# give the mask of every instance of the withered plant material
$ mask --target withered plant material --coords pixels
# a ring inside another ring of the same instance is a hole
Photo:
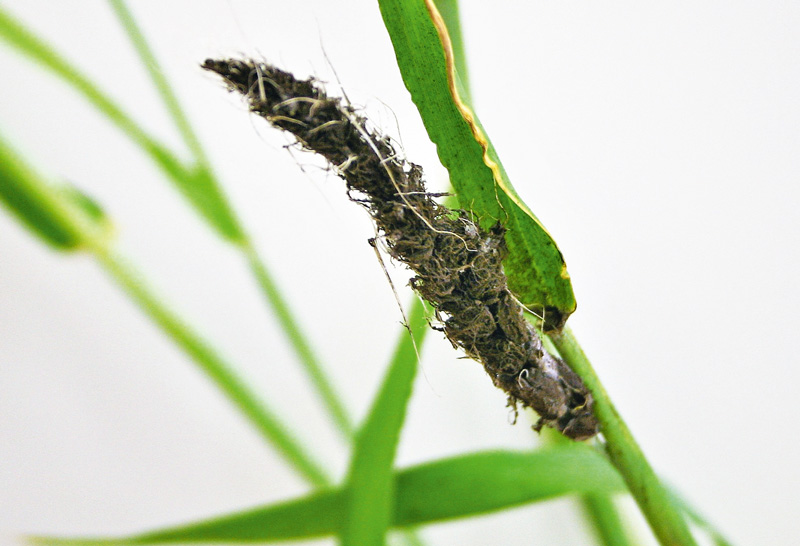
[[[540,416],[536,430],[547,424],[578,440],[590,438],[599,430],[593,413],[593,398],[579,377],[562,361],[547,352],[534,328],[524,319],[522,307],[508,290],[502,262],[506,250],[503,227],[498,224],[488,232],[481,229],[465,211],[453,211],[435,201],[425,188],[420,167],[401,158],[389,139],[370,127],[364,117],[339,98],[329,97],[313,79],[301,80],[270,65],[249,60],[209,60],[202,67],[223,76],[230,89],[243,95],[250,109],[274,126],[291,133],[303,147],[325,157],[339,176],[345,180],[350,197],[368,209],[385,241],[392,257],[405,264],[417,274],[409,283],[423,298],[432,304],[449,340],[483,365],[495,385],[506,392],[513,408],[519,404],[533,408]]]

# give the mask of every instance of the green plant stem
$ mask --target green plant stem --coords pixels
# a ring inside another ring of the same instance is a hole
[[[342,434],[349,440],[353,438],[354,428],[341,399],[336,392],[324,369],[282,295],[267,267],[256,251],[249,236],[243,232],[240,247],[246,256],[251,270],[265,299],[277,318],[279,323],[297,356],[305,372],[319,395],[331,418]],[[193,129],[174,92],[132,14],[123,0],[109,0],[109,4],[117,16],[148,72],[168,111],[187,146],[194,156],[195,160],[208,174],[215,186],[220,186],[200,141]]]
[[[595,412],[606,440],[606,451],[610,460],[620,473],[658,540],[662,546],[696,546],[682,513],[672,500],[670,495],[655,474],[622,418],[618,413],[585,354],[575,338],[570,328],[566,327],[560,335],[551,337],[560,354],[573,370],[580,376],[594,396],[595,404]]]
[[[301,475],[317,487],[329,485],[330,481],[320,466],[312,459],[275,415],[247,386],[232,370],[222,357],[182,320],[159,300],[132,268],[110,249],[105,247],[96,247],[94,254],[107,272],[113,277],[148,316],[180,347],[187,353],[242,412],[246,415],[264,437],[270,442]]]

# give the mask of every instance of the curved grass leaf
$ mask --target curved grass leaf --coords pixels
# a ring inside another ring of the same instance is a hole
[[[402,77],[419,111],[429,136],[436,145],[440,160],[448,170],[462,208],[472,211],[486,228],[499,221],[507,228],[506,240],[510,253],[504,264],[510,288],[525,305],[544,316],[546,330],[559,330],[576,306],[569,276],[562,256],[551,236],[515,192],[494,150],[477,118],[465,101],[456,72],[454,54],[445,25],[431,0],[378,0],[383,19],[391,38]]]
[[[59,77],[86,98],[96,109],[117,126],[152,158],[204,218],[224,237],[238,243],[245,240],[241,228],[216,182],[204,166],[186,166],[167,148],[152,137],[87,77],[49,46],[0,7],[0,38]]]
[[[396,499],[391,521],[392,527],[409,527],[487,513],[570,494],[601,493],[624,490],[624,485],[618,474],[601,455],[586,446],[577,445],[542,449],[532,452],[501,451],[476,453],[437,461],[402,470],[395,474]],[[299,499],[231,514],[191,524],[124,538],[94,539],[62,539],[42,536],[34,540],[42,544],[139,544],[215,542],[248,543],[319,537],[341,533],[347,513],[347,490],[338,489],[316,493]]]
[[[403,331],[401,341],[397,346],[387,374],[365,423],[357,435],[347,481],[348,495],[347,512],[340,538],[342,546],[380,546],[384,544],[386,533],[391,524],[394,501],[394,486],[393,463],[417,368],[417,358],[415,340],[422,341],[428,330],[424,306],[420,300],[416,300],[409,314],[409,332]]]

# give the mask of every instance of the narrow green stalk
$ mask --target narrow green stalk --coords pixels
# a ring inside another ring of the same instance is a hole
[[[244,248],[251,268],[258,282],[260,287],[290,343],[332,418],[340,430],[349,440],[353,438],[354,428],[345,408],[325,372],[307,339],[269,272],[252,247],[248,244]]]
[[[342,434],[349,440],[353,437],[354,429],[343,403],[334,388],[324,369],[278,288],[264,262],[259,256],[246,233],[242,233],[241,248],[268,304],[277,317],[278,321],[296,354],[307,375],[315,388],[330,416]],[[111,6],[128,35],[131,42],[139,55],[184,141],[194,156],[195,160],[213,181],[214,186],[219,186],[202,145],[183,110],[178,99],[134,18],[123,0],[108,0]]]
[[[601,425],[602,432],[606,440],[606,450],[610,460],[622,476],[657,538],[662,546],[697,546],[695,541],[680,510],[672,500],[671,496],[659,480],[632,435],[626,424],[618,413],[571,330],[568,326],[559,336],[550,336],[562,357],[583,380],[595,398],[595,414]]]
[[[181,162],[159,142],[148,134],[128,115],[90,80],[46,43],[37,37],[0,7],[0,37],[29,57],[40,63],[75,89],[142,148],[148,152],[160,166],[168,172],[187,172]]]
[[[183,321],[160,301],[128,264],[108,248],[97,248],[94,253],[107,272],[113,277],[148,316],[182,349],[187,353],[228,397],[248,418],[262,434],[306,480],[318,487],[330,485],[330,481],[325,472],[308,454],[279,419],[248,387],[232,370],[219,354]]]
[[[164,75],[157,60],[128,8],[122,0],[109,0],[110,5],[124,28],[147,70],[169,113],[173,119],[182,137],[193,154],[202,164],[208,164],[204,151],[183,110],[180,106],[179,101]]]

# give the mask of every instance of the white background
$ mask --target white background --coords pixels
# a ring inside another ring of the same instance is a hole
[[[782,1],[565,2],[465,2],[462,11],[476,108],[519,192],[555,237],[567,260],[579,305],[570,323],[653,465],[738,544],[795,544],[800,532],[797,332],[800,327],[798,179],[800,175],[800,6]],[[34,239],[0,210],[0,531],[8,542],[18,533],[105,534],[137,532],[301,494],[308,490],[180,352],[152,326],[88,257],[57,255]],[[396,118],[408,158],[423,165],[434,188],[446,180],[400,78],[375,1],[137,2],[132,8],[199,133],[232,200],[356,416],[364,416],[399,331],[400,313],[366,238],[373,234],[365,213],[346,200],[340,180],[310,165],[314,159],[281,150],[287,139],[247,116],[242,105],[197,65],[208,56],[256,54],[297,72],[335,81],[323,54],[323,47],[348,93],[394,135]],[[53,180],[68,179],[96,198],[116,222],[120,249],[134,261],[163,295],[213,341],[337,476],[346,468],[348,452],[327,422],[239,255],[206,227],[145,157],[69,88],[2,45],[1,133]],[[402,466],[469,450],[529,447],[536,441],[525,423],[509,427],[504,401],[477,364],[458,357],[435,332],[427,345],[398,456]],[[106,3],[25,1],[3,3],[110,93],[149,130],[180,151],[183,147],[142,68]],[[589,535],[568,500],[425,529],[429,544],[590,544]]]

